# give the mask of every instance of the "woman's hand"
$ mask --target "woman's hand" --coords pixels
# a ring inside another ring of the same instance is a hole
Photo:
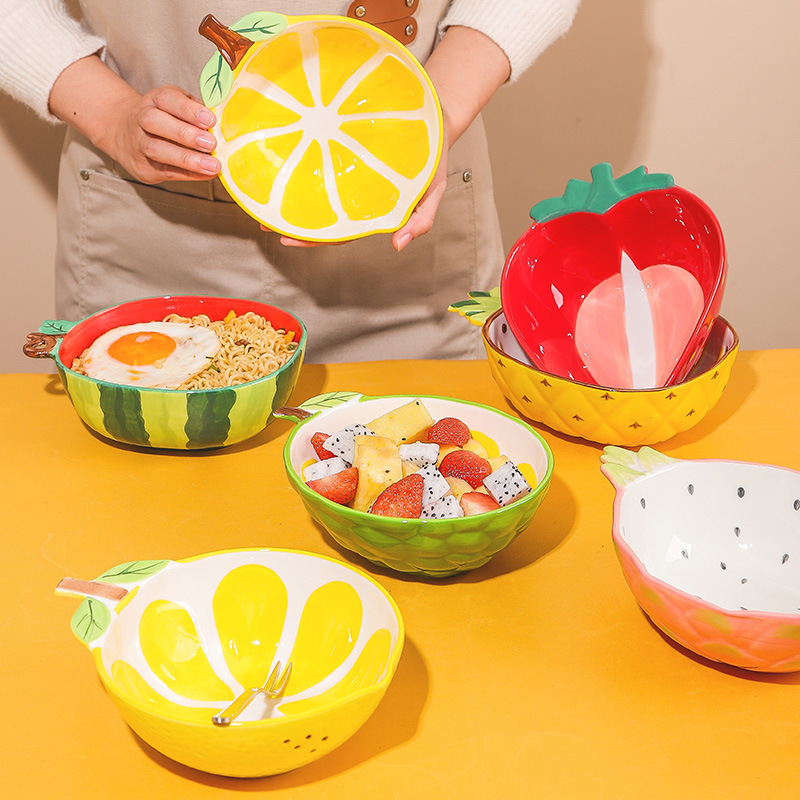
[[[62,72],[53,87],[50,97],[50,109],[53,114],[82,132],[99,148],[120,164],[132,177],[144,183],[153,184],[171,180],[207,180],[217,175],[221,166],[218,160],[209,155],[217,143],[207,129],[214,124],[214,114],[195,98],[177,86],[164,85],[141,95],[112,71],[96,56],[89,56],[74,63]]]

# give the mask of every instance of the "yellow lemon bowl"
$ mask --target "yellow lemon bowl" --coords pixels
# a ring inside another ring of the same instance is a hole
[[[273,12],[252,12],[227,28],[210,15],[201,22],[199,32],[219,48],[200,73],[200,91],[204,102],[217,117],[211,131],[217,142],[214,154],[222,164],[220,179],[234,200],[257,221],[284,235],[307,241],[344,241],[398,229],[404,224],[434,176],[442,149],[442,111],[432,82],[411,53],[393,37],[365,22],[335,15],[287,17]]]
[[[167,757],[201,771],[233,777],[254,777],[283,773],[323,757],[347,740],[375,710],[393,677],[404,642],[404,626],[398,609],[388,593],[367,574],[333,559],[301,551],[258,549],[216,552],[182,560],[133,561],[113,568],[91,582],[65,578],[55,591],[84,597],[71,622],[73,632],[91,650],[100,678],[124,720],[138,736]],[[218,726],[211,720],[248,689],[263,686],[277,663],[293,665],[284,692],[274,700],[258,694],[228,726]]]
[[[662,442],[696,425],[719,400],[727,384],[739,346],[738,334],[725,319],[717,317],[698,362],[685,380],[670,386],[651,389],[620,389],[586,384],[536,369],[511,332],[501,307],[486,319],[482,327],[482,336],[492,375],[508,400],[524,417],[543,423],[555,431],[603,444],[633,446]]]

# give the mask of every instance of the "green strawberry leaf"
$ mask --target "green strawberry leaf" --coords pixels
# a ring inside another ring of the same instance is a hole
[[[44,320],[37,330],[41,333],[57,336],[64,335],[77,324],[77,322],[62,320]]]
[[[628,197],[648,191],[665,189],[674,186],[674,178],[666,173],[649,173],[643,165],[620,177],[615,180],[611,165],[603,161],[591,168],[592,180],[588,182],[572,178],[568,183],[562,196],[544,200],[534,205],[530,212],[531,218],[540,223],[573,213],[584,212],[603,214],[615,204]]]
[[[211,107],[219,105],[228,95],[233,83],[233,73],[221,54],[217,52],[206,64],[200,74],[200,89],[201,97],[205,105]],[[252,41],[263,41],[276,35],[285,29],[289,23],[286,16],[272,12],[255,12],[245,16],[229,27],[233,30]]]
[[[501,308],[500,287],[498,286],[488,292],[480,291],[473,291],[468,293],[469,299],[455,302],[448,307],[448,311],[456,312],[475,325],[480,326],[495,312]]]
[[[135,582],[155,574],[160,571],[170,563],[168,560],[138,560],[124,563],[110,569],[105,572],[96,579],[98,582],[119,584]]]
[[[112,618],[110,609],[101,601],[90,597],[85,597],[71,619],[71,629],[76,637],[88,645],[102,635],[110,624]]]

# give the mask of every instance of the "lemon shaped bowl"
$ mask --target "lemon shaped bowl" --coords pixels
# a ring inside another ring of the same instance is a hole
[[[198,296],[164,296],[138,299],[107,308],[80,321],[46,320],[28,339],[23,351],[32,358],[53,358],[66,393],[79,417],[87,427],[109,440],[145,448],[189,450],[229,446],[253,437],[273,421],[272,409],[285,404],[296,384],[303,361],[307,342],[306,326],[296,316],[278,307],[242,298]],[[136,387],[93,378],[72,369],[73,361],[98,337],[116,327],[160,320],[173,313],[186,317],[205,314],[213,321],[223,319],[232,310],[239,316],[252,311],[271,322],[274,328],[292,332],[296,348],[286,363],[266,376],[230,387],[190,390]]]
[[[684,460],[671,458],[645,446],[636,452],[616,447],[605,447],[601,470],[615,488],[612,536],[624,577],[640,606],[658,628],[682,646],[710,660],[758,672],[788,672],[800,670],[800,555],[796,547],[800,530],[800,472],[777,466],[726,460]]]
[[[72,630],[91,650],[99,676],[124,720],[138,736],[167,757],[203,772],[236,777],[264,776],[286,772],[323,757],[347,740],[375,710],[393,677],[403,647],[404,627],[400,613],[388,593],[368,575],[336,560],[300,551],[262,549],[217,552],[179,561],[140,561],[119,565],[90,582],[64,579],[56,592],[85,596],[72,619]],[[258,695],[228,727],[217,727],[211,720],[246,689],[263,686],[276,663],[293,666],[283,695],[272,701]]]
[[[322,525],[340,546],[384,567],[403,573],[434,577],[446,577],[481,567],[530,527],[534,516],[550,486],[554,465],[552,451],[543,437],[525,422],[492,407],[457,399],[432,396],[391,396],[370,397],[352,392],[338,392],[313,397],[294,409],[277,409],[275,413],[298,423],[285,444],[283,455],[287,476],[312,518]],[[499,509],[476,515],[444,519],[407,519],[375,515],[333,502],[309,488],[301,478],[304,465],[316,457],[310,440],[316,432],[334,433],[354,423],[365,423],[419,398],[435,421],[449,416],[462,420],[485,445],[490,456],[505,455],[522,470],[533,490],[524,497]]]
[[[295,239],[325,242],[350,240],[376,233],[394,231],[405,223],[436,172],[442,146],[442,112],[432,82],[412,54],[393,37],[362,21],[336,16],[286,16],[271,12],[253,12],[227,28],[212,17],[204,19],[199,31],[217,45],[219,52],[209,60],[200,77],[202,99],[215,113],[216,121],[211,130],[217,143],[214,153],[221,163],[220,179],[234,200],[262,225]]]
[[[623,389],[593,385],[558,376],[536,368],[521,347],[507,323],[501,307],[490,315],[482,325],[482,335],[491,374],[507,399],[526,418],[539,422],[558,432],[603,444],[634,446],[662,442],[695,426],[719,400],[727,385],[739,346],[738,334],[724,318],[717,318],[706,341],[701,357],[686,379],[671,386],[651,389]]]

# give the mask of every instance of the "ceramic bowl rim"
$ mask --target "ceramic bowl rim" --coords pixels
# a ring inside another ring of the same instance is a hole
[[[253,386],[269,380],[273,380],[293,366],[298,357],[305,352],[308,336],[305,324],[295,313],[273,304],[241,297],[206,295],[176,295],[158,295],[142,297],[105,307],[77,321],[64,336],[60,337],[57,343],[51,352],[58,368],[70,374],[76,379],[115,389],[133,389],[143,392],[168,392],[170,396],[197,394],[211,395],[220,392]],[[100,315],[141,301],[172,300],[196,300],[230,300],[236,302],[257,304],[275,309],[293,318],[297,323],[301,331],[301,338],[292,354],[285,364],[269,374],[244,383],[231,386],[200,389],[170,389],[163,387],[140,387],[98,379],[75,371],[61,360],[61,348],[66,337],[84,323]]]
[[[484,343],[500,356],[511,361],[525,369],[547,378],[553,378],[577,386],[601,393],[613,392],[623,394],[643,394],[654,393],[687,385],[702,378],[712,370],[717,368],[727,359],[738,350],[740,343],[738,334],[726,318],[720,316],[716,317],[725,327],[726,332],[730,332],[733,337],[730,347],[723,352],[709,368],[698,374],[692,375],[680,382],[671,385],[636,389],[632,388],[620,388],[588,383],[545,371],[533,365],[526,364],[515,357],[507,353],[490,337],[489,332],[492,325],[504,312],[502,306],[489,316],[481,326],[481,332]],[[513,334],[509,324],[509,332]]]
[[[754,609],[728,609],[698,595],[690,593],[652,574],[629,543],[623,539],[617,525],[612,523],[612,540],[614,545],[628,556],[632,565],[641,576],[660,587],[665,587],[678,594],[694,605],[700,605],[724,616],[730,616],[743,619],[761,619],[776,622],[786,622],[794,619],[800,625],[800,612],[784,612]],[[770,468],[793,473],[800,478],[800,471],[776,465],[741,460],[719,459],[691,459],[696,463],[732,463]],[[623,497],[631,487],[654,476],[646,475],[619,489],[614,483],[615,493],[612,520],[618,520]],[[625,576],[627,584],[640,606],[638,595]]]
[[[173,561],[174,564],[181,565],[220,555],[252,553],[287,553],[327,561],[355,573],[377,589],[378,593],[387,603],[393,614],[398,626],[397,640],[389,655],[383,677],[378,683],[358,690],[337,701],[330,701],[298,714],[257,720],[239,721],[230,726],[229,730],[238,731],[276,727],[312,718],[371,694],[385,692],[393,678],[404,647],[405,639],[405,625],[399,607],[389,592],[373,577],[363,570],[334,557],[297,549],[264,547],[260,548],[236,548],[213,551]],[[95,666],[103,684],[113,696],[125,705],[133,707],[144,713],[147,717],[203,730],[220,730],[213,723],[210,713],[207,724],[154,709],[121,691],[103,664],[102,645],[91,650]]]
[[[290,454],[291,446],[305,424],[320,418],[319,414],[295,425],[284,445],[283,454],[284,465],[291,484],[300,492],[301,496],[322,504],[323,507],[347,520],[364,524],[369,521],[374,521],[380,527],[399,530],[410,525],[429,525],[435,528],[447,524],[466,524],[461,520],[474,520],[491,513],[495,517],[516,515],[516,511],[532,502],[548,489],[554,470],[554,458],[551,448],[542,435],[526,422],[492,406],[472,401],[438,395],[421,394],[411,395],[388,395],[360,396],[364,401],[397,399],[401,401],[418,398],[422,400],[431,399],[478,407],[516,423],[533,436],[541,447],[546,460],[545,474],[525,497],[506,506],[476,515],[439,519],[403,518],[375,515],[339,504],[324,497],[308,487],[291,463]]]

